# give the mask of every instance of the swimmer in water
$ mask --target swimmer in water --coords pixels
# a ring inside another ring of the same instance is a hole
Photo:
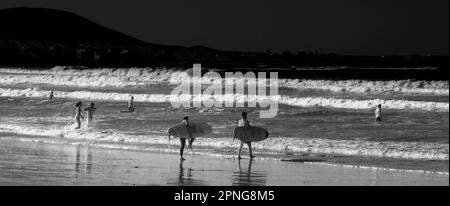
[[[381,122],[382,120],[381,108],[381,104],[379,104],[375,110],[375,121],[377,122]]]
[[[49,95],[49,100],[51,103],[54,97],[54,93],[52,90]]]
[[[134,104],[134,98],[132,95],[128,103],[128,109],[130,112],[134,112],[135,111]]]

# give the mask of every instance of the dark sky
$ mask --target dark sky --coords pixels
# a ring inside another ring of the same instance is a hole
[[[189,46],[202,45],[217,49],[246,51],[267,50],[283,51],[316,50],[320,52],[333,52],[343,54],[381,55],[402,54],[428,54],[449,55],[449,0],[273,0],[269,1],[261,0],[148,0],[144,1],[126,0],[119,3],[108,0],[44,0],[37,2],[33,0],[0,0],[0,8],[21,7],[42,7],[59,9],[74,12],[100,24],[148,42],[163,44]]]

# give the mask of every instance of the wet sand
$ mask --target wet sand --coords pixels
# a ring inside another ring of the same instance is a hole
[[[369,186],[384,185],[449,185],[449,176],[445,175],[416,173],[359,168],[350,168],[334,166],[310,164],[300,162],[286,162],[270,160],[242,160],[196,155],[192,155],[186,150],[186,160],[181,162],[177,154],[165,154],[137,151],[106,149],[80,145],[54,144],[18,141],[9,139],[0,139],[0,185],[147,185],[151,185],[222,186],[241,186],[245,185],[260,186],[291,186],[342,185],[346,186],[359,185]]]

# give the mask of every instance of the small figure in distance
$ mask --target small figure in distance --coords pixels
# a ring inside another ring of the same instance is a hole
[[[134,104],[134,98],[132,95],[128,103],[128,108],[129,112],[134,112],[135,111]]]
[[[52,90],[49,95],[49,102],[51,103],[54,97],[54,93]]]
[[[377,122],[381,122],[382,120],[381,108],[381,104],[379,104],[375,110],[375,121]]]

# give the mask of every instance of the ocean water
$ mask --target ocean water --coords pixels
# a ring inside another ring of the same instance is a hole
[[[58,144],[80,144],[106,148],[177,153],[179,148],[178,139],[168,139],[167,129],[180,123],[183,116],[190,116],[191,121],[204,121],[213,127],[213,134],[196,140],[193,154],[235,158],[238,142],[232,141],[233,133],[242,111],[248,111],[251,125],[267,128],[270,134],[270,139],[253,144],[257,159],[273,159],[290,162],[304,162],[342,166],[392,169],[404,171],[449,174],[449,81],[428,81],[406,80],[389,81],[280,79],[278,96],[273,97],[247,96],[240,94],[221,96],[178,96],[170,94],[177,84],[170,81],[170,77],[183,78],[184,71],[177,69],[126,68],[118,69],[83,69],[57,67],[47,70],[37,70],[13,68],[0,68],[0,138],[31,142],[44,142]],[[245,102],[260,98],[270,98],[279,102],[278,116],[270,119],[259,119],[259,111],[267,108],[212,107],[190,108],[174,108],[170,102],[191,98],[205,100],[221,100],[235,102]],[[75,101],[83,101],[86,107],[91,101],[96,104],[97,110],[94,115],[95,128],[72,130]],[[126,110],[130,94],[135,97],[136,113],[122,115],[119,110]],[[383,104],[383,123],[374,123],[374,106]],[[50,91],[55,91],[55,98],[51,103],[46,99]],[[206,84],[203,89],[208,87],[209,80],[193,80]]]

